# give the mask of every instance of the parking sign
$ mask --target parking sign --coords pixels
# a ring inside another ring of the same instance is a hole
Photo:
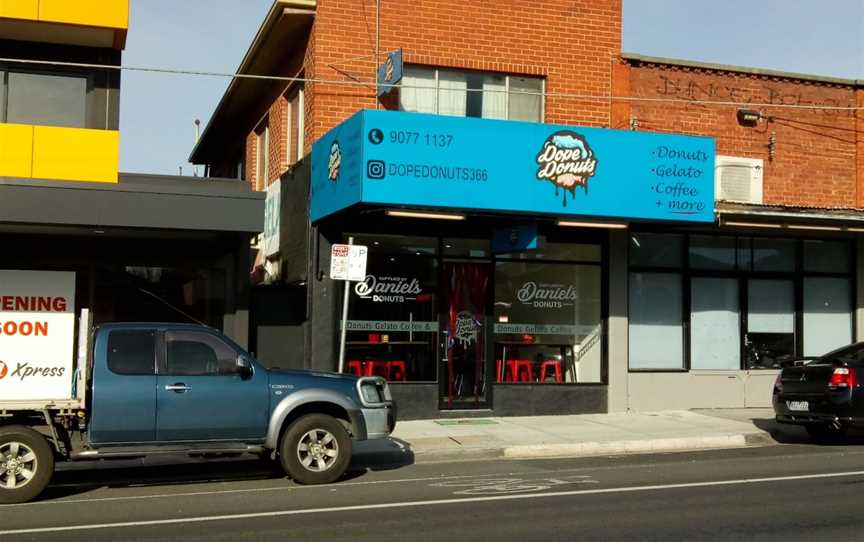
[[[331,255],[330,278],[334,280],[363,281],[366,275],[366,268],[368,252],[368,247],[361,245],[356,245],[334,244],[331,248]]]

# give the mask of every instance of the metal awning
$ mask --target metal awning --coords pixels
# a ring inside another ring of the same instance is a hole
[[[34,228],[100,230],[105,228],[161,230],[172,231],[256,234],[263,230],[265,194],[251,190],[248,184],[236,180],[120,173],[118,184],[85,182],[62,182],[0,177],[0,230],[11,231]]]
[[[848,208],[823,208],[739,203],[720,201],[716,205],[716,212],[720,226],[741,227],[764,227],[802,229],[819,229],[841,231],[864,231],[864,210]]]

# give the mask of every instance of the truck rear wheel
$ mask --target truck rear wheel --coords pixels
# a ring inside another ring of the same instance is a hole
[[[9,504],[27,502],[38,496],[47,486],[53,474],[54,468],[54,454],[49,444],[41,434],[26,426],[14,425],[0,428],[0,503]]]
[[[299,483],[306,485],[322,484],[334,482],[344,474],[350,462],[352,451],[351,439],[345,427],[336,419],[328,415],[312,414],[301,417],[295,421],[284,434],[280,447],[280,457],[283,468],[289,476]]]

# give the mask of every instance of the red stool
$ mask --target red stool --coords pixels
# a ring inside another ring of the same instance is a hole
[[[366,367],[365,376],[381,376],[389,380],[390,374],[388,362],[384,361],[377,361],[367,360]]]
[[[517,369],[517,360],[510,359],[505,362],[502,372],[502,360],[496,360],[496,382],[511,382],[516,381]]]
[[[529,360],[521,359],[523,360],[508,360],[508,364],[513,363],[513,368],[512,373],[514,381],[523,382],[531,382],[534,380],[533,367],[533,363]]]
[[[406,362],[399,360],[395,360],[387,362],[387,371],[389,376],[388,380],[399,381],[406,381],[407,377]]]
[[[546,382],[547,370],[554,370],[554,381],[557,383],[563,383],[562,365],[560,360],[547,360],[542,362],[540,373],[540,382]]]
[[[347,371],[357,376],[363,376],[364,371],[363,370],[362,362],[358,360],[352,360],[347,363]]]

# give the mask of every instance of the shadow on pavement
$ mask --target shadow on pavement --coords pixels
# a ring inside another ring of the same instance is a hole
[[[354,445],[352,460],[350,470],[363,469],[375,471],[388,470],[393,470],[414,464],[415,458],[410,443],[396,438],[391,437],[386,439],[379,439],[359,442]]]
[[[51,484],[39,499],[48,500],[82,494],[102,488],[120,488],[174,486],[198,484],[272,480],[284,479],[286,483],[293,484],[282,470],[279,462],[244,454],[236,457],[227,456],[206,458],[179,456],[158,456],[150,458],[133,460],[94,461],[58,464]],[[353,479],[361,477],[369,471],[392,470],[414,464],[414,455],[408,442],[390,438],[355,443],[350,466],[343,479]]]
[[[773,440],[780,444],[811,444],[819,446],[859,445],[864,444],[864,431],[851,429],[848,434],[846,439],[842,439],[836,442],[830,442],[814,443],[808,434],[804,427],[795,425],[778,423],[774,418],[755,418],[750,420],[756,428],[766,432],[771,436]]]

